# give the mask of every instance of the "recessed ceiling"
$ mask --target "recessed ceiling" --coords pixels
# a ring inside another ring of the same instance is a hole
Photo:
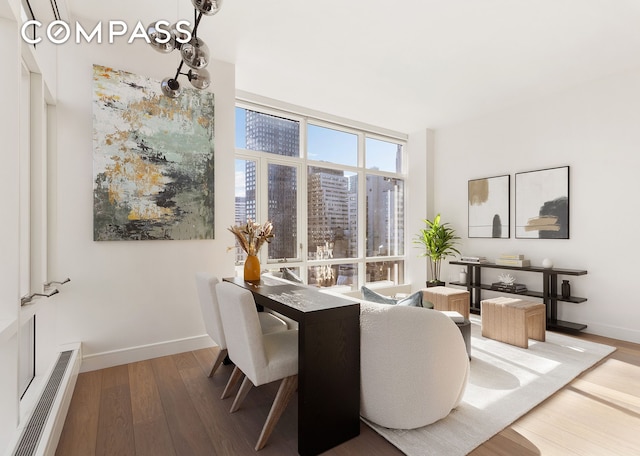
[[[640,66],[640,0],[543,0],[529,1],[507,0],[431,0],[394,2],[377,0],[327,0],[320,2],[297,0],[226,0],[218,15],[204,18],[198,33],[208,43],[214,58],[236,64],[236,89],[276,99],[343,117],[407,133],[427,128],[439,128],[543,96],[563,91],[580,84]],[[161,18],[171,21],[193,17],[190,0],[159,0],[152,2],[67,0],[71,17],[100,20],[117,19],[147,24]]]

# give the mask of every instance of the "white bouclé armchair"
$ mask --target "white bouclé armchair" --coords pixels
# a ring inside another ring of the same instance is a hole
[[[430,424],[445,417],[460,403],[466,387],[469,375],[469,360],[463,339],[459,330],[450,318],[438,311],[423,308],[371,303],[367,301],[361,301],[361,416],[380,426],[397,429],[412,429]]]

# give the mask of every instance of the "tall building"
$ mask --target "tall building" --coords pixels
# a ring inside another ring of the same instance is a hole
[[[267,217],[271,220],[275,228],[275,235],[268,247],[269,251],[269,258],[297,258],[297,183],[296,168],[278,165],[270,165],[268,171],[268,195],[269,204]],[[250,150],[263,151],[285,156],[299,156],[299,122],[293,121],[249,110],[246,110],[246,147]],[[256,164],[252,161],[246,161],[246,217],[255,220],[257,216],[256,199]]]
[[[331,243],[334,258],[347,258],[349,242],[345,235],[349,229],[349,178],[345,176],[343,171],[314,167],[309,167],[307,187],[308,237],[308,244],[309,258],[313,260],[318,247]]]
[[[371,175],[367,175],[366,182],[366,200],[367,224],[366,231],[367,235],[366,252],[367,257],[379,256],[400,255],[404,253],[404,232],[403,217],[398,216],[404,212],[403,182],[397,179]]]
[[[299,130],[300,130],[299,122],[258,112],[246,110],[246,147],[250,150],[262,151],[284,156],[299,156],[300,148]]]
[[[379,256],[395,256],[404,254],[404,181],[400,179],[373,175],[366,175],[366,233],[367,237],[366,246],[366,256],[370,257]],[[395,155],[395,172],[402,172],[402,158],[403,146],[398,143]]]
[[[348,238],[347,257],[357,258],[358,256],[358,175],[355,174],[349,177],[348,203],[348,227],[344,234]]]
[[[404,254],[404,201],[404,183],[400,180],[382,176],[368,175],[366,179],[366,200],[367,222],[366,231],[366,257],[375,257],[398,256]],[[370,262],[366,263],[366,282],[374,282],[386,280],[395,281],[401,280],[404,274],[403,265],[393,261],[381,259],[381,261]]]
[[[246,209],[246,197],[240,197],[236,196],[235,201],[235,225],[241,225],[245,224],[247,220]],[[238,242],[236,242],[236,263],[243,262],[245,254],[243,250]]]

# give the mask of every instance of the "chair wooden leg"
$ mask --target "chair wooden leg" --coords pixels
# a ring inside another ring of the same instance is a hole
[[[233,370],[225,388],[222,394],[221,399],[225,399],[231,395],[231,391],[238,382],[245,375],[236,365]]]
[[[238,410],[242,402],[243,402],[251,388],[254,386],[250,379],[246,375],[243,381],[231,407],[230,412],[233,413]]]
[[[208,377],[212,377],[226,356],[229,350],[225,349],[219,349],[216,359],[215,359],[211,370],[209,374],[208,373]]]
[[[297,389],[298,381],[298,375],[283,378],[261,433],[255,448],[256,452],[260,450],[265,446],[267,441],[275,427],[292,396]]]

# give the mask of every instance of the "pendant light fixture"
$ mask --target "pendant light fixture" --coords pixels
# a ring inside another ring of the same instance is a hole
[[[197,31],[203,15],[211,16],[217,13],[222,5],[222,0],[191,0],[194,7],[194,16],[195,22],[192,30],[184,25],[184,21],[177,22],[169,27],[167,21],[156,21],[147,27],[147,34],[150,40],[150,44],[157,52],[167,54],[176,49],[180,51],[181,59],[174,77],[165,77],[161,83],[161,90],[163,94],[171,98],[176,98],[180,96],[182,88],[178,80],[180,75],[186,76],[194,88],[202,90],[208,88],[211,82],[210,74],[205,68],[210,60],[209,48],[203,40],[197,36]],[[189,71],[185,73],[181,72],[184,64],[189,67]]]

